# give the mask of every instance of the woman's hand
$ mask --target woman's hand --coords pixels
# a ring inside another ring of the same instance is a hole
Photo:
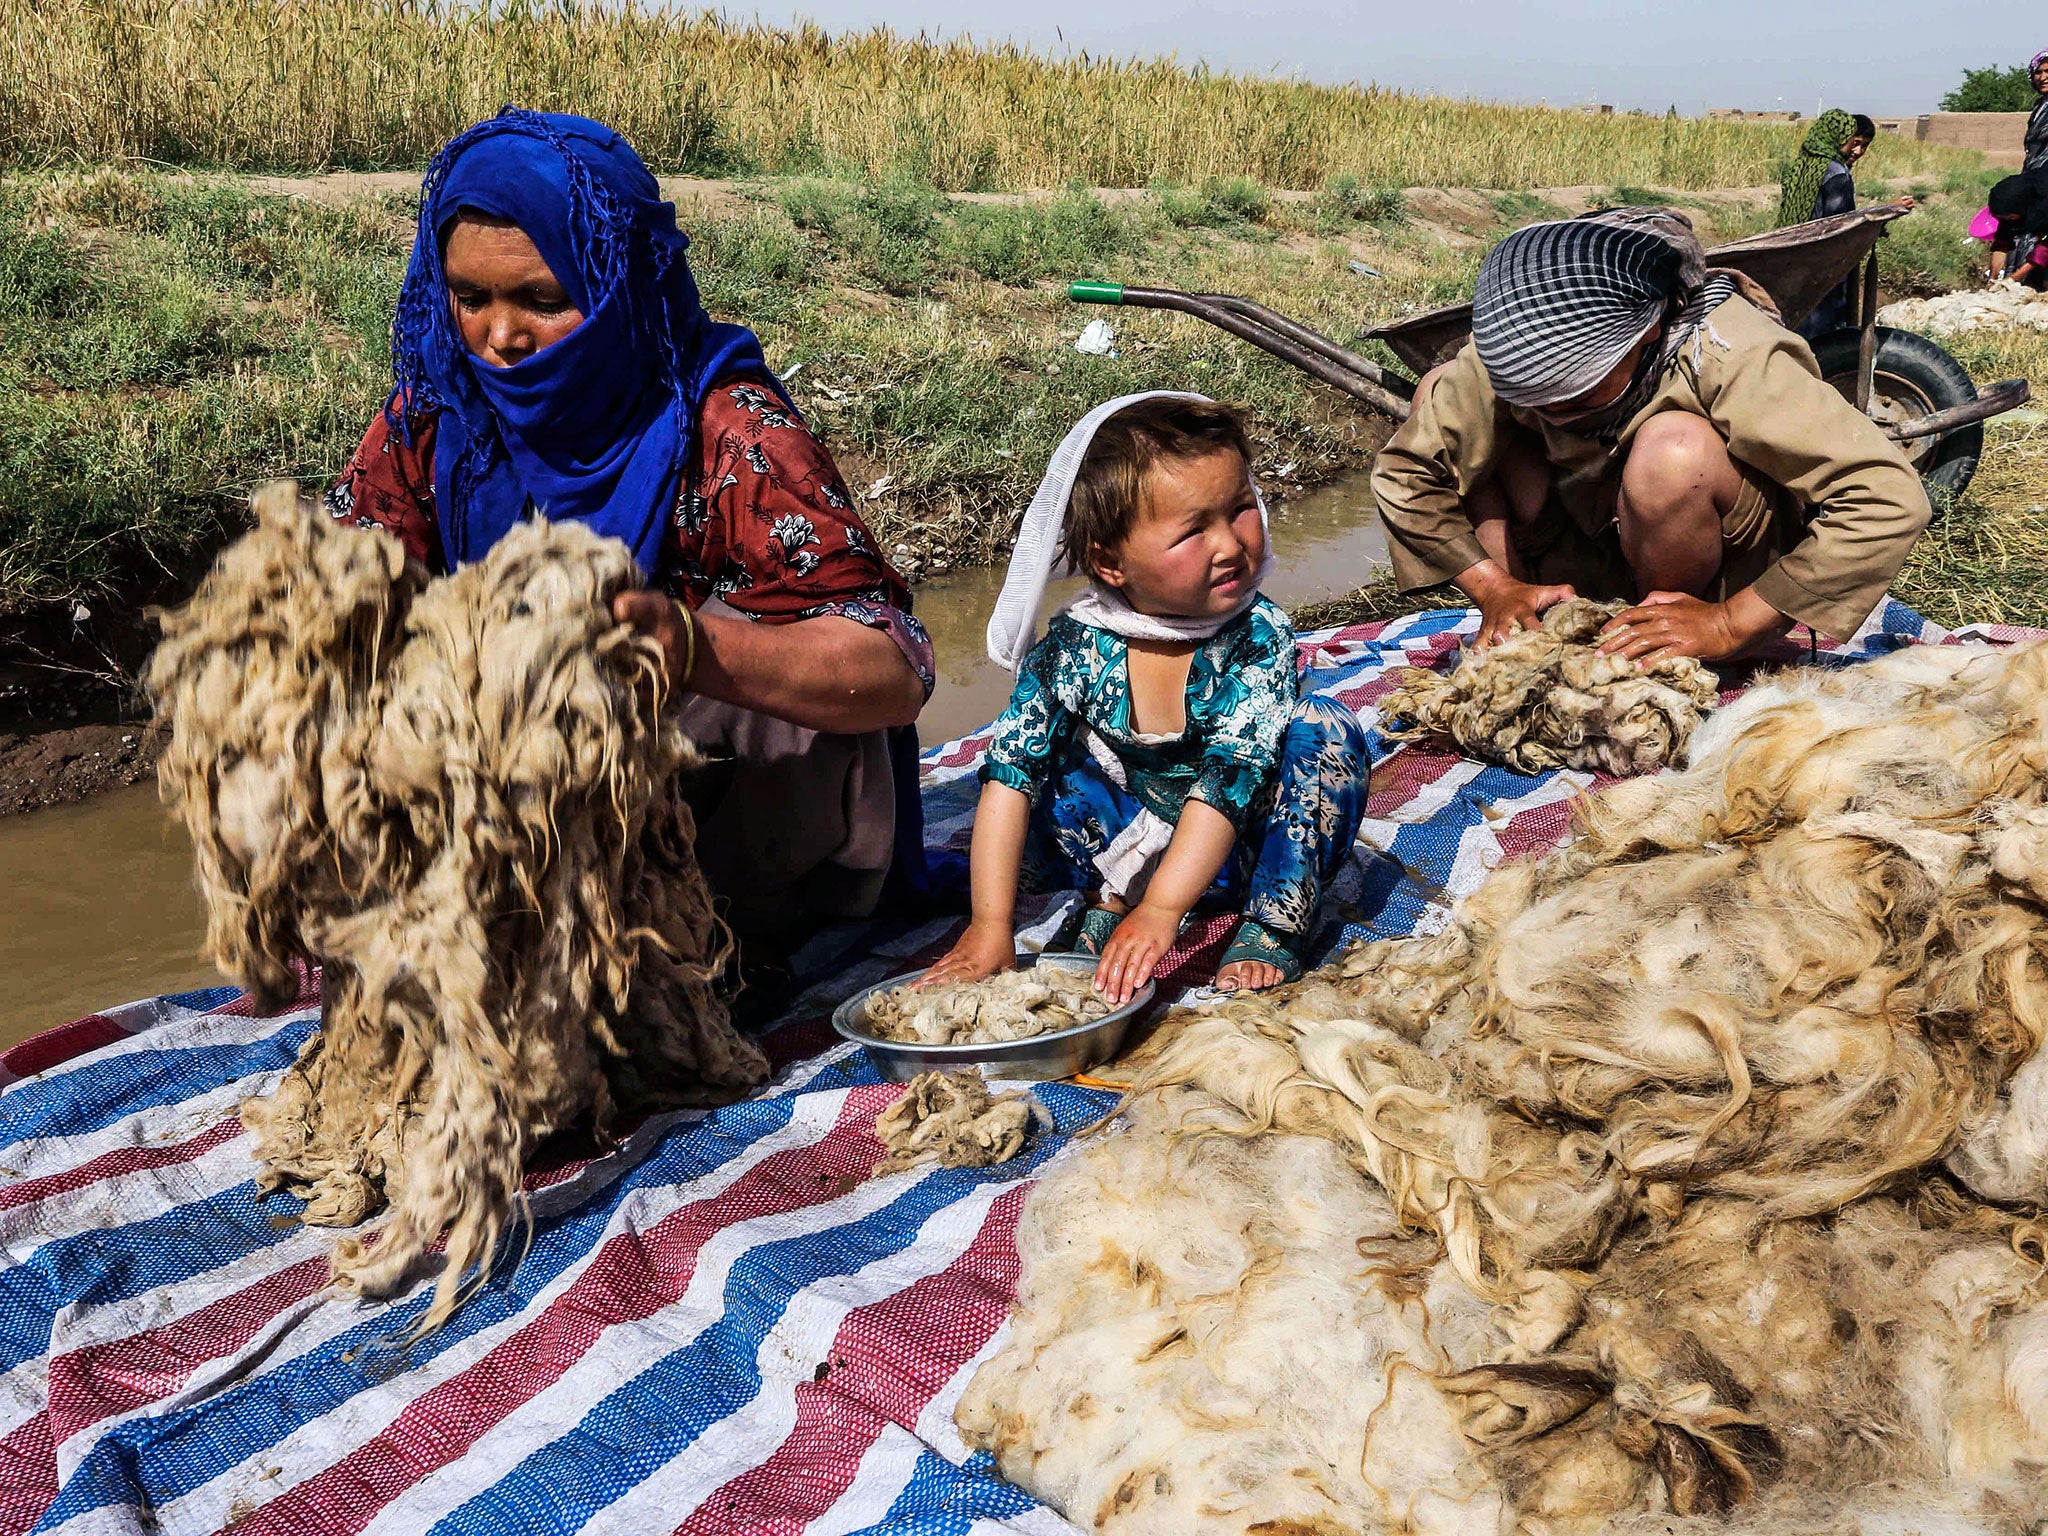
[[[688,652],[686,621],[678,611],[674,600],[658,592],[641,589],[618,593],[613,599],[612,610],[615,621],[632,626],[656,641],[663,650],[671,695],[679,689]]]
[[[684,691],[761,713],[819,732],[853,735],[912,723],[923,706],[924,693],[919,676],[894,639],[883,631],[834,613],[779,624],[693,611],[696,644],[692,657],[685,619],[672,599],[656,591],[640,590],[618,594],[613,601],[613,618],[636,627],[660,643],[666,657],[671,694]]]
[[[1459,583],[1480,608],[1481,622],[1475,646],[1485,650],[1517,631],[1539,628],[1542,612],[1577,595],[1570,584],[1530,584],[1515,579],[1489,560],[1460,575]]]
[[[1182,914],[1160,907],[1141,903],[1120,922],[1101,953],[1094,979],[1095,989],[1117,1007],[1123,1006],[1151,978],[1159,962],[1176,939]]]
[[[1787,626],[1785,618],[1749,588],[1724,602],[1712,603],[1681,593],[1660,591],[1648,593],[1639,604],[1615,616],[1601,630],[1598,648],[1602,653],[1626,656],[1647,666],[1667,657],[1688,656],[1709,662],[1728,660]]]
[[[1916,199],[1910,195],[1903,195],[1894,200],[1895,205],[1908,211],[1913,210],[1917,205]]]
[[[945,983],[971,983],[996,973],[1014,968],[1016,961],[1014,940],[1008,924],[970,923],[953,947],[914,984],[917,988]]]

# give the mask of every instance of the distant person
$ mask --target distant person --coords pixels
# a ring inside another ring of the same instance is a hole
[[[2048,170],[2048,50],[2035,55],[2029,65],[2029,79],[2037,95],[2037,101],[2031,111],[2023,142],[2023,171],[2028,173]]]
[[[1216,975],[1223,990],[1256,990],[1299,978],[1315,935],[1323,890],[1348,857],[1366,806],[1367,749],[1361,722],[1335,699],[1299,696],[1294,632],[1285,612],[1258,590],[1271,568],[1265,508],[1250,474],[1251,451],[1238,413],[1202,396],[1151,391],[1098,405],[1061,441],[1027,513],[988,635],[990,657],[1018,677],[1008,708],[993,726],[971,846],[972,921],[927,979],[973,981],[1015,964],[1014,902],[1021,883],[1090,893],[1076,948],[1099,957],[1095,985],[1119,1006],[1150,978],[1198,900],[1245,914]],[[1044,637],[1035,641],[1039,605],[1059,555],[1091,584],[1053,614]]]
[[[1895,443],[1821,377],[1809,345],[1745,299],[1739,274],[1709,271],[1687,221],[1665,210],[1620,211],[1522,228],[1495,247],[1478,276],[1471,343],[1419,383],[1412,413],[1378,457],[1371,477],[1401,591],[1454,582],[1482,611],[1478,642],[1488,646],[1570,596],[1636,601],[1603,630],[1602,650],[1645,660],[1682,654],[1714,662],[1751,652],[1798,621],[1837,639],[1851,635],[1876,607],[1931,516],[1925,488]]]
[[[883,558],[829,454],[790,402],[749,329],[713,322],[699,301],[672,204],[624,137],[589,118],[509,109],[455,137],[424,177],[418,233],[393,322],[395,389],[327,499],[333,516],[389,532],[435,572],[477,560],[511,528],[533,515],[580,522],[631,547],[650,586],[616,598],[615,613],[662,644],[685,731],[718,761],[691,789],[700,806],[698,854],[739,929],[751,934],[799,916],[858,917],[873,912],[891,868],[918,885],[924,874],[913,721],[933,686],[932,650],[904,583]]]
[[[1990,189],[1986,211],[1996,223],[1991,239],[1988,273],[1993,281],[2005,278],[2038,289],[2048,283],[2048,218],[2048,168],[2005,177]]]
[[[1778,223],[1781,227],[1854,211],[1857,204],[1852,170],[1866,152],[1878,131],[1870,117],[1831,108],[1818,117],[1782,178]],[[1856,274],[1852,274],[1821,300],[1796,330],[1810,341],[1850,323]],[[1896,205],[1911,210],[1916,201],[1908,195],[1896,199]]]

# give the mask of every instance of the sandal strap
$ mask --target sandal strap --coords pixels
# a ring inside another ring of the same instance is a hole
[[[1241,924],[1219,963],[1219,969],[1240,962],[1256,962],[1269,964],[1280,970],[1286,982],[1298,981],[1303,972],[1302,961],[1285,941],[1255,920],[1247,918]]]
[[[1122,920],[1122,915],[1106,907],[1096,906],[1088,909],[1083,916],[1075,941],[1077,952],[1098,956]]]

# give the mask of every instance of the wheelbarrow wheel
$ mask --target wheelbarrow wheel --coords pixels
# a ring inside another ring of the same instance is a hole
[[[1917,333],[1879,325],[1870,414],[1885,423],[1906,421],[1976,400],[1976,386],[1963,366],[1939,344]],[[1933,440],[1921,439],[1904,445],[1909,458],[1929,489],[1937,518],[1972,479],[1983,451],[1983,425],[1978,421]],[[1854,400],[1859,357],[1859,331],[1842,329],[1823,334],[1812,346],[1823,376],[1849,399]]]

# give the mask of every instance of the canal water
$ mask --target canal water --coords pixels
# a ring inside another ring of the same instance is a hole
[[[158,804],[153,783],[104,794],[80,805],[0,817],[0,1047],[101,1008],[150,995],[215,984],[221,980],[200,957],[204,921],[192,883],[190,844]],[[1275,510],[1272,527],[1277,569],[1264,591],[1285,607],[1340,594],[1363,584],[1386,561],[1383,537],[1361,474],[1323,487]],[[934,637],[941,680],[919,723],[927,746],[963,734],[993,719],[1007,700],[1011,679],[984,656],[984,630],[1004,573],[997,567],[955,573],[918,588],[915,607]],[[1055,588],[1054,602],[1075,590],[1071,581]]]

